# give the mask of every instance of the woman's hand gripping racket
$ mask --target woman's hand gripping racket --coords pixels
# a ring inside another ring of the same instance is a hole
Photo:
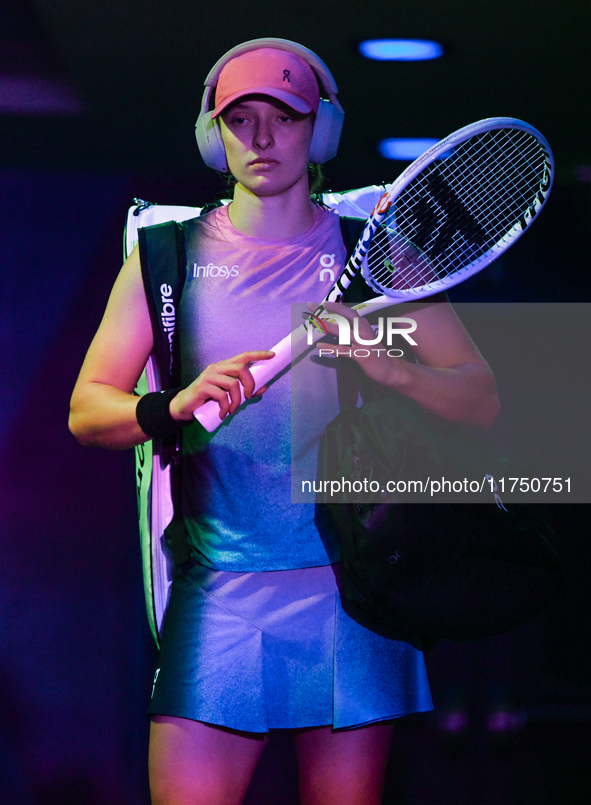
[[[553,178],[554,164],[551,149],[543,136],[527,123],[509,118],[489,118],[464,127],[433,146],[410,165],[390,187],[373,210],[354,251],[345,268],[324,301],[340,302],[344,292],[360,269],[367,283],[377,294],[375,299],[356,307],[360,315],[396,303],[425,297],[459,284],[487,266],[516,241],[531,224],[548,197]],[[325,333],[318,327],[313,335],[308,321],[272,348],[275,355],[272,359],[250,364],[256,391],[270,381]],[[210,433],[221,424],[218,402],[209,401],[195,411],[195,416]],[[331,317],[321,304],[309,319]]]

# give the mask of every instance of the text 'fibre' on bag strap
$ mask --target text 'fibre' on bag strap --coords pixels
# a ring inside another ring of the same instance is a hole
[[[154,353],[160,376],[160,381],[163,389],[173,388],[181,385],[180,349],[177,336],[178,310],[186,276],[186,263],[183,225],[174,221],[138,229],[139,246],[142,276],[152,325],[154,340]]]

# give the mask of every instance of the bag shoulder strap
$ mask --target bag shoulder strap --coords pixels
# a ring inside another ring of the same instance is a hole
[[[154,338],[154,355],[159,370],[162,389],[168,389],[180,385],[180,350],[176,336],[178,308],[186,277],[186,263],[183,225],[174,221],[138,229],[138,236],[142,276],[150,314]]]
[[[177,327],[177,314],[186,276],[186,262],[183,224],[172,221],[138,229],[138,237],[142,275],[150,314],[154,339],[154,356],[158,369],[162,388],[167,389],[181,385],[180,346],[176,337]],[[171,465],[170,483],[174,514],[165,532],[176,565],[183,564],[189,557],[186,535],[180,504],[181,487],[180,436],[161,440],[161,457],[163,465]]]
[[[362,233],[367,221],[364,219],[346,216],[340,216],[340,225],[344,244],[347,250],[347,261],[349,260]],[[369,287],[360,272],[354,278],[349,286],[343,295],[343,302],[351,304],[354,304],[366,301],[379,295]]]
[[[339,216],[342,238],[347,251],[347,261],[352,254],[356,244],[360,237],[367,220],[365,219],[348,216]]]

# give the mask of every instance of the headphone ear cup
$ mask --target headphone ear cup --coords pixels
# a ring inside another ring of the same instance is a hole
[[[218,171],[225,173],[229,173],[229,169],[228,165],[220,127],[217,121],[212,119],[212,111],[208,112],[202,112],[198,117],[195,128],[196,140],[202,157],[206,165]]]
[[[310,162],[317,164],[322,164],[335,156],[337,152],[344,119],[344,114],[328,100],[321,99],[314,124],[314,128],[310,148]]]

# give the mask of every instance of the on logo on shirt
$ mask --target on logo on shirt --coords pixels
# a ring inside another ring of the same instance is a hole
[[[320,265],[323,267],[319,274],[319,281],[324,282],[328,279],[329,281],[334,283],[335,279],[335,275],[332,269],[335,263],[335,254],[323,254],[320,258]]]

